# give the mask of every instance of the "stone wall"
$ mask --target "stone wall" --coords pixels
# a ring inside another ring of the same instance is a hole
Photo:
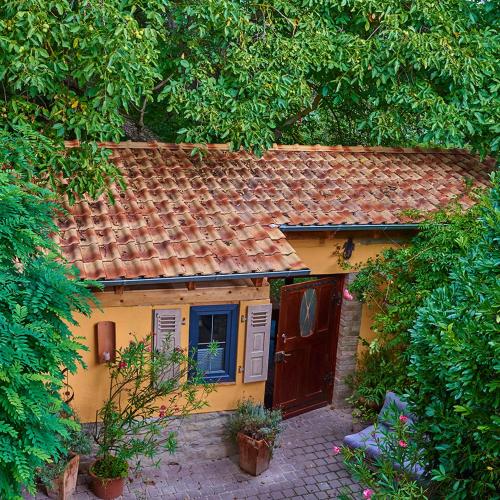
[[[232,412],[228,411],[221,412],[215,412],[191,415],[174,421],[170,429],[177,432],[178,448],[169,460],[170,462],[189,463],[193,463],[197,461],[205,461],[208,459],[216,459],[226,457],[237,453],[236,446],[228,437],[225,427]]]
[[[343,408],[347,406],[346,398],[352,393],[344,380],[347,376],[354,373],[356,366],[356,355],[358,343],[361,321],[362,304],[356,300],[348,301],[343,299],[341,307],[341,312],[334,381],[334,387],[332,405],[336,408]],[[346,275],[345,286],[354,280],[355,274],[351,273]]]

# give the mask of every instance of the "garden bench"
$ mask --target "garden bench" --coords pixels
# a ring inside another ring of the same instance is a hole
[[[345,445],[353,449],[363,449],[367,457],[372,459],[376,459],[382,456],[383,450],[379,443],[393,432],[391,415],[398,414],[403,414],[408,417],[407,426],[412,427],[416,419],[415,415],[408,412],[408,405],[404,402],[393,392],[387,392],[383,407],[379,413],[376,425],[372,425],[357,433],[345,436],[343,441]],[[417,478],[421,478],[424,473],[424,468],[418,465],[402,464],[405,470]],[[395,468],[399,468],[400,464],[394,463]]]

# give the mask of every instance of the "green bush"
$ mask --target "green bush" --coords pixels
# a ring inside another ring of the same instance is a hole
[[[352,383],[354,392],[353,403],[364,412],[366,408],[366,401],[375,406],[381,406],[387,389],[404,393],[410,382],[407,369],[408,357],[406,352],[409,342],[409,331],[415,321],[418,309],[435,289],[450,281],[450,271],[459,257],[466,255],[470,247],[482,232],[478,219],[479,205],[465,211],[458,203],[454,203],[445,209],[430,216],[422,223],[420,232],[413,237],[409,245],[388,249],[375,259],[370,260],[360,271],[349,289],[363,302],[369,304],[375,312],[372,328],[376,336],[365,356],[360,361],[360,367]]]
[[[56,461],[68,451],[63,444],[71,430],[78,429],[78,424],[70,418],[61,417],[61,411],[67,411],[59,393],[63,381],[62,366],[74,372],[80,359],[78,352],[83,346],[71,335],[70,326],[75,324],[73,312],[89,313],[90,293],[85,282],[80,281],[76,272],[57,260],[57,249],[49,237],[56,229],[53,222],[55,208],[48,191],[20,181],[16,174],[4,170],[0,172],[0,298],[0,499],[20,498],[21,486],[25,485],[30,493],[34,492],[36,470],[51,461]],[[0,165],[5,165],[3,151],[0,142]]]
[[[497,173],[493,178],[493,187],[488,198],[480,207],[481,234],[475,240],[466,255],[456,260],[448,284],[435,290],[418,311],[417,319],[411,331],[410,355],[411,399],[416,413],[421,417],[418,425],[427,454],[427,461],[433,469],[433,480],[442,482],[446,498],[493,498],[498,494],[500,483],[499,443],[500,411],[500,346],[499,342],[500,318],[500,177]]]

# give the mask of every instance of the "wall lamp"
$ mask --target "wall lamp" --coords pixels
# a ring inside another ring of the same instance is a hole
[[[355,245],[352,238],[351,237],[346,240],[346,241],[343,246],[343,252],[342,254],[344,259],[346,260],[350,259],[355,248]]]

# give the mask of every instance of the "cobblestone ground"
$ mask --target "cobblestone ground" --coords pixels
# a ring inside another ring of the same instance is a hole
[[[342,437],[352,432],[352,421],[350,413],[324,408],[290,419],[286,421],[280,447],[276,449],[269,470],[257,477],[249,476],[240,470],[237,463],[237,457],[184,464],[166,461],[159,469],[154,468],[143,470],[141,476],[134,479],[127,484],[124,499],[169,499],[182,500],[201,499],[222,500],[247,499],[256,500],[288,498],[314,500],[337,498],[341,489],[346,488],[355,493],[361,492],[361,487],[353,481],[343,466],[341,458],[332,454],[332,446],[341,444]],[[80,474],[75,500],[88,500],[96,498],[88,489],[86,474]],[[45,495],[39,494],[36,499],[46,499]],[[169,459],[175,459],[175,455]]]

